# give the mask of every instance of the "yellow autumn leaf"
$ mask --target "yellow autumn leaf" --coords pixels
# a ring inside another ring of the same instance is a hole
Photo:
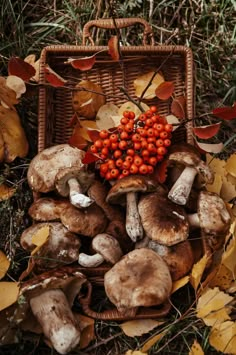
[[[0,250],[0,279],[2,279],[6,274],[9,268],[10,264],[10,262],[5,254]]]
[[[142,346],[141,351],[145,353],[155,344],[165,336],[167,332],[167,330],[165,330],[161,332],[154,336],[150,339]]]
[[[136,351],[129,350],[124,354],[127,355],[148,355],[148,354],[138,350],[139,351],[134,350]]]
[[[209,337],[209,341],[210,345],[216,349],[216,350],[221,352],[224,354],[228,354],[235,355],[236,353],[236,323],[232,321],[225,321],[227,322],[218,323],[212,327],[210,333]]]
[[[17,301],[18,296],[19,292],[19,283],[15,282],[0,282],[0,311],[8,307]]]
[[[236,177],[233,176],[229,174],[226,175],[227,180],[233,184],[235,187],[236,185]]]
[[[214,179],[214,180],[212,184],[207,184],[206,187],[207,191],[217,193],[219,196],[220,194],[223,182],[222,177],[222,176],[216,173],[215,172]]]
[[[157,321],[152,319],[136,319],[138,320],[133,320],[125,322],[121,324],[120,325],[121,328],[126,335],[132,337],[140,336],[149,332],[158,326],[164,323],[164,322]]]
[[[134,80],[135,95],[138,97],[142,97],[147,100],[152,99],[156,97],[155,91],[159,85],[165,81],[163,75],[159,73],[154,74],[156,72],[152,71],[145,74],[141,75]],[[144,96],[143,94],[144,90],[145,90],[149,83],[151,83],[151,84],[145,92]],[[155,77],[152,79],[153,75]]]
[[[225,166],[225,168],[227,172],[228,173],[234,177],[236,177],[236,153],[232,154],[227,160]]]
[[[2,77],[0,77],[0,105],[5,108],[9,108],[13,110],[15,110],[14,105],[18,103],[18,100],[17,100],[15,91],[10,88],[6,85],[6,79]]]
[[[87,120],[80,120],[80,125],[85,128],[88,129],[93,129],[98,130],[98,127],[95,121]]]
[[[214,271],[214,275],[208,283],[208,286],[212,288],[217,287],[218,287],[222,290],[227,290],[232,284],[234,280],[234,275],[227,267],[222,264],[221,263]]]
[[[11,110],[0,106],[0,130],[4,141],[5,147],[5,155],[4,160],[7,162],[11,162],[17,157],[23,158],[27,155],[28,151],[28,142],[23,128],[21,124],[20,119],[16,111]]]
[[[226,163],[225,160],[221,160],[212,156],[211,154],[207,153],[206,156],[206,162],[214,172],[214,173],[220,175],[218,176],[222,176],[226,175],[225,167]]]
[[[204,354],[203,350],[201,346],[197,341],[198,340],[194,340],[194,341],[189,352],[189,355],[204,355]]]
[[[180,279],[173,282],[172,287],[172,292],[171,292],[172,294],[178,290],[179,289],[186,285],[189,281],[190,280],[190,276],[186,275],[188,276],[185,276]]]
[[[36,247],[31,253],[31,255],[35,255],[42,246],[43,245],[45,244],[49,236],[49,225],[46,225],[41,228],[32,236],[31,240],[34,245],[36,245]]]
[[[12,187],[8,187],[7,185],[3,184],[1,184],[0,187],[0,201],[7,200],[11,198],[14,194],[16,190],[16,189]]]
[[[236,252],[236,239],[234,235],[229,242],[229,243],[227,246],[227,247],[222,256],[222,264],[226,266],[232,273],[234,273],[236,266],[236,256],[235,258]]]
[[[208,260],[208,258],[206,254],[204,254],[204,255],[198,262],[193,265],[192,270],[190,277],[190,282],[193,287],[195,290],[196,291],[198,287],[201,280],[202,276],[207,264]]]
[[[231,311],[230,303],[234,298],[222,291],[221,292],[217,286],[213,289],[209,289],[211,288],[206,289],[204,293],[199,297],[196,310],[197,310],[197,317],[202,319],[207,326],[212,326],[218,322],[222,322],[226,320],[230,319],[229,315]]]
[[[223,176],[222,179],[222,185],[220,193],[221,198],[225,201],[229,202],[231,200],[236,197],[236,186],[225,177],[227,176]]]

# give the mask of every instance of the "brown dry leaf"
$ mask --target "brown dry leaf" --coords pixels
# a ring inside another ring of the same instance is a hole
[[[119,108],[119,109],[118,113],[121,119],[123,116],[123,112],[126,111],[131,111],[135,113],[135,118],[136,118],[142,113],[138,106],[134,104],[134,103],[130,101],[126,101],[126,102],[122,104]],[[143,109],[145,111],[149,110],[149,106],[146,104],[142,102],[141,101],[140,105]]]
[[[16,93],[16,99],[20,98],[22,94],[26,92],[26,87],[25,83],[20,77],[13,75],[9,75],[6,80],[6,86],[11,89]]]
[[[194,341],[189,352],[189,355],[204,355],[204,354],[203,350],[201,346],[198,342],[199,341],[195,340]]]
[[[10,264],[10,262],[6,255],[0,250],[0,279],[2,279],[6,274],[9,268]]]
[[[31,273],[35,266],[35,259],[34,261],[33,257],[30,257],[28,261],[27,269],[23,271],[19,277],[19,281],[22,281],[24,279]]]
[[[187,118],[186,117],[186,100],[185,96],[180,96],[178,97],[173,99],[171,105],[171,109],[170,109],[172,114],[181,119]]]
[[[216,173],[215,172],[214,179],[214,180],[212,184],[206,184],[206,187],[207,191],[217,193],[219,196],[222,188],[223,181],[222,176]]]
[[[87,347],[92,340],[96,339],[94,328],[95,320],[82,314],[74,313],[74,315],[78,322],[80,327],[81,332],[80,343],[80,348],[83,349]]]
[[[46,225],[41,228],[32,236],[31,241],[36,247],[31,253],[32,257],[47,241],[49,236],[50,229],[49,225]]]
[[[222,256],[222,264],[225,266],[233,273],[235,272],[236,264],[236,256],[235,258],[236,252],[236,243],[235,234],[228,243],[227,247]]]
[[[173,282],[172,287],[172,292],[171,292],[172,294],[178,290],[179,289],[186,285],[189,281],[190,280],[190,276],[186,275],[188,276],[185,276],[180,279]]]
[[[217,286],[213,289],[207,288],[198,300],[197,306],[196,311],[197,309],[197,317],[202,319],[207,326],[212,326],[217,323],[230,319],[229,315],[231,311],[230,303],[234,298],[220,290]]]
[[[11,110],[0,106],[0,129],[5,145],[5,162],[11,162],[17,157],[23,158],[27,155],[29,146],[28,147],[28,142],[23,128],[21,124],[20,119],[16,111]]]
[[[15,106],[18,102],[15,91],[9,88],[6,84],[6,79],[2,77],[0,77],[0,104],[4,106],[6,108],[10,108],[15,111],[14,104]]]
[[[98,127],[95,121],[85,120],[80,120],[80,125],[85,128],[87,129],[98,130]]]
[[[101,106],[104,105],[106,100],[101,87],[93,82],[87,80],[83,80],[75,86],[75,90],[77,87],[85,90],[77,90],[73,91],[72,100],[72,104],[74,111],[78,113],[79,116],[84,117],[88,119],[95,119],[98,111]]]
[[[207,264],[208,260],[206,253],[198,262],[193,265],[192,271],[190,277],[190,282],[191,284],[195,290],[196,291],[198,287],[201,280],[202,276]]]
[[[134,350],[136,351],[129,350],[124,354],[127,355],[148,355],[145,351],[145,353],[141,351],[137,350],[139,351]]]
[[[138,97],[142,97],[147,100],[152,99],[156,97],[155,91],[159,85],[165,81],[163,75],[159,73],[156,73],[151,83],[151,84],[145,92],[144,96],[142,96],[143,93],[147,86],[150,82],[155,72],[153,71],[147,73],[140,76],[134,80],[135,95]]]
[[[33,54],[29,55],[23,60],[26,62],[30,64],[34,67],[35,71],[35,75],[34,76],[30,78],[30,80],[34,80],[35,82],[39,82],[39,74],[40,64],[40,60],[39,58],[36,62],[36,56]]]
[[[115,106],[117,105],[111,103],[107,103],[107,104],[102,105],[99,109],[96,116],[96,122],[98,129],[102,130],[104,129],[108,130],[116,126],[118,118],[115,118],[115,122],[112,117],[116,117],[119,115],[118,112],[118,106]],[[120,121],[120,116],[119,119]]]
[[[225,176],[223,176],[222,181],[223,181],[221,190],[220,195],[223,200],[228,202],[232,200],[232,199],[236,197],[236,186],[229,181]]]
[[[236,354],[236,323],[231,321],[225,321],[227,322],[218,323],[212,327],[211,331],[210,332],[209,341],[210,345],[214,347],[217,350],[225,354],[229,354],[234,355]]]
[[[167,332],[167,330],[165,330],[161,332],[154,336],[150,339],[142,346],[141,351],[145,353],[155,344],[165,336]]]
[[[225,166],[225,168],[227,172],[228,173],[234,177],[236,177],[236,153],[232,154],[227,160]]]
[[[0,282],[0,311],[8,307],[17,301],[19,292],[19,283],[15,282]]]
[[[1,184],[0,187],[0,201],[7,200],[11,198],[14,194],[16,190],[16,189],[12,187],[8,187],[7,185],[3,184]]]
[[[127,336],[132,337],[140,336],[149,332],[158,326],[164,323],[164,322],[157,321],[152,319],[136,319],[138,320],[133,320],[122,323],[120,326],[123,331]]]

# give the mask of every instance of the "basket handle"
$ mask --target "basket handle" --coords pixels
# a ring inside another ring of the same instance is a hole
[[[118,28],[116,29],[126,28],[136,24],[140,24],[144,26],[143,37],[143,45],[148,45],[148,38],[150,38],[151,45],[154,46],[154,37],[153,32],[151,27],[144,19],[138,18],[120,18],[116,19],[108,18],[109,19],[104,19],[92,20],[86,23],[84,27],[83,26],[82,40],[82,44],[85,45],[86,41],[86,39],[89,39],[90,43],[94,46],[95,45],[93,40],[90,34],[90,28],[95,26],[96,27],[106,29],[113,29]]]

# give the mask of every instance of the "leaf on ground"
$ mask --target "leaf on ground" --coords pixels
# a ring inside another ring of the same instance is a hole
[[[186,118],[186,98],[183,96],[181,96],[174,99],[173,100],[171,104],[171,113],[177,117],[177,118],[182,119]]]
[[[223,181],[222,178],[222,176],[216,173],[214,175],[214,180],[212,184],[206,184],[206,187],[207,191],[217,193],[219,196],[222,188]]]
[[[5,155],[4,160],[7,162],[11,162],[17,157],[24,158],[28,153],[29,145],[23,128],[21,124],[20,119],[16,111],[11,110],[0,106],[0,129],[4,142]]]
[[[18,57],[11,57],[8,63],[8,74],[11,75],[15,75],[19,77],[23,80],[27,82],[36,74],[36,71],[33,66],[22,59]]]
[[[157,88],[160,84],[164,82],[164,78],[161,73],[158,73],[154,74],[156,73],[152,71],[145,74],[138,76],[134,81],[135,95],[138,97],[142,97],[147,100],[155,98],[156,96],[155,92]],[[143,94],[144,90],[145,92],[144,96]],[[155,77],[152,79],[153,75]]]
[[[217,154],[221,152],[223,150],[224,146],[224,144],[222,143],[217,143],[213,144],[207,143],[202,143],[196,140],[195,141],[197,145],[201,150],[205,152]]]
[[[127,336],[132,337],[140,336],[149,332],[158,326],[164,323],[164,322],[157,321],[152,319],[136,319],[138,320],[133,320],[122,323],[120,326],[123,331]]]
[[[222,291],[217,287],[213,289],[209,288],[205,290],[203,294],[199,298],[197,304],[197,317],[202,319],[204,323],[208,326],[212,326],[217,323],[221,323],[226,320],[230,319],[229,315],[231,311],[231,307],[228,305],[232,302],[234,298],[226,293]]]
[[[198,342],[199,341],[195,340],[194,341],[189,352],[189,355],[204,355],[204,352],[201,346]]]
[[[225,174],[225,167],[226,161],[218,158],[213,157],[211,154],[207,153],[206,156],[206,162],[214,172],[222,176],[226,175]]]
[[[213,273],[212,278],[208,278],[209,282],[207,282],[207,285],[212,288],[217,287],[218,287],[222,290],[226,290],[225,291],[229,289],[234,281],[235,278],[234,275],[227,267],[222,264],[221,265],[217,265],[219,266],[213,270],[212,273]]]
[[[0,279],[2,279],[6,274],[9,268],[10,264],[10,262],[6,255],[0,250]]]
[[[115,35],[110,38],[108,42],[108,53],[112,58],[114,61],[118,61],[120,59],[119,48],[119,40],[117,35]]]
[[[235,198],[236,196],[236,186],[231,182],[226,178],[228,177],[223,176],[222,179],[222,185],[220,193],[221,198],[225,201],[228,202]]]
[[[168,100],[170,98],[174,91],[174,82],[164,81],[156,88],[155,93],[158,98],[162,100]]]
[[[69,139],[68,142],[71,146],[76,147],[82,150],[86,148],[88,145],[88,141],[80,135],[80,131],[79,133],[78,130],[75,129],[73,133]]]
[[[222,264],[226,266],[232,273],[234,273],[236,268],[236,256],[235,258],[236,252],[236,236],[234,235],[229,242],[222,256]]]
[[[235,355],[236,353],[236,323],[232,321],[225,321],[227,322],[218,323],[214,325],[211,329],[209,337],[209,341],[210,345],[216,349],[216,350],[221,352],[224,354],[228,354]]]
[[[212,113],[216,116],[224,120],[231,120],[236,118],[236,102],[234,102],[234,104],[232,106],[228,107],[222,107],[214,109],[213,109]]]
[[[31,253],[31,255],[35,255],[36,252],[47,242],[49,235],[50,229],[49,225],[45,226],[44,226],[41,228],[32,236],[31,241],[36,247]]]
[[[82,71],[86,71],[92,69],[93,65],[94,66],[96,59],[96,55],[97,53],[93,54],[95,55],[80,58],[76,59],[70,58],[67,59],[67,63],[66,61],[65,64],[70,63],[73,68],[78,69]]]
[[[135,351],[131,350],[129,350],[124,354],[127,355],[148,355],[145,351],[145,353],[141,351],[137,350],[139,351],[133,350]]]
[[[16,191],[16,189],[12,187],[8,187],[7,185],[3,184],[1,184],[0,187],[0,201],[7,200],[11,198],[14,194]]]
[[[15,110],[14,105],[16,105],[18,102],[15,91],[10,88],[6,85],[6,79],[2,77],[0,77],[0,104],[4,106],[4,108],[9,108]]]
[[[195,290],[196,291],[198,287],[201,280],[202,276],[207,264],[208,260],[208,258],[206,254],[204,254],[204,255],[198,262],[193,265],[190,277],[190,282],[193,287]]]
[[[172,292],[171,292],[172,294],[178,290],[179,289],[186,285],[189,281],[190,280],[190,276],[186,275],[188,276],[185,276],[180,279],[173,282],[172,287]]]
[[[49,65],[46,65],[44,69],[45,73],[45,77],[48,82],[54,87],[63,87],[66,83],[67,81],[53,70]]]
[[[102,105],[99,109],[96,116],[96,122],[97,128],[101,130],[105,129],[108,130],[116,126],[116,124],[113,119],[113,117],[119,116],[118,110],[119,112],[118,106],[115,106],[117,105],[111,103],[107,103],[107,104]],[[117,123],[117,120],[120,120],[121,117],[115,119]]]
[[[221,124],[222,123],[216,123],[218,124],[204,125],[206,126],[193,127],[193,131],[194,133],[198,138],[207,139],[214,137],[218,132],[220,128]]]
[[[73,313],[77,321],[78,321],[81,333],[79,347],[82,349],[86,348],[92,340],[96,339],[94,328],[95,321],[91,318],[81,314],[75,313]]]
[[[19,278],[19,281],[21,281],[27,277],[32,271],[34,269],[35,263],[35,262],[33,257],[30,257],[28,261],[27,269],[22,272]]]
[[[6,86],[11,89],[16,93],[16,99],[20,98],[22,94],[26,92],[26,87],[25,83],[22,79],[17,76],[13,75],[9,75],[6,80]]]
[[[225,165],[225,169],[227,172],[228,173],[234,177],[236,177],[236,153],[232,154],[227,160]]]
[[[152,337],[142,346],[141,351],[145,353],[154,345],[159,341],[166,335],[167,331],[168,330],[163,330],[165,331],[162,331],[156,335]]]
[[[8,307],[17,301],[19,292],[19,283],[15,282],[0,282],[0,311]]]

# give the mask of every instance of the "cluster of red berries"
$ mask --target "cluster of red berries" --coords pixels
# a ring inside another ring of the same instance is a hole
[[[130,174],[152,174],[157,163],[161,161],[166,153],[168,148],[171,144],[173,126],[167,123],[166,117],[158,115],[156,106],[152,106],[150,109],[143,113],[142,112],[136,120],[134,112],[130,111],[125,111],[120,121],[120,125],[112,132],[105,130],[99,131],[99,137],[90,148],[91,152],[97,154],[104,161],[100,166],[100,175],[107,180],[119,179]]]

